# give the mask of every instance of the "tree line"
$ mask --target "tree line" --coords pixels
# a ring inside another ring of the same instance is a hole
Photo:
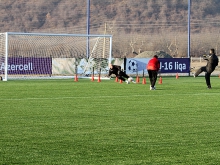
[[[136,1],[130,0],[90,0],[91,4],[90,9],[90,33],[95,34],[113,34],[113,55],[119,57],[136,55],[132,52],[140,53],[147,50],[154,51],[161,50],[165,51],[173,56],[178,57],[186,56],[187,52],[187,30],[188,0],[140,0]],[[23,0],[16,1],[14,0],[0,1],[0,26],[1,32],[11,31],[22,32],[39,32],[62,33],[86,33],[87,23],[87,2],[80,0],[33,0],[29,1]],[[219,30],[219,12],[220,3],[216,0],[192,0],[191,10],[192,56],[198,56],[204,53],[208,47],[214,47],[218,50]]]

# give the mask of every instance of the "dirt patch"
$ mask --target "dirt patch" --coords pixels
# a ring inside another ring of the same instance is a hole
[[[196,71],[198,69],[203,66],[206,66],[207,62],[205,61],[197,62],[199,61],[193,62],[192,60],[191,64],[191,68],[194,68],[192,69],[191,70],[192,73]],[[215,70],[212,74],[213,75],[219,75],[220,73],[220,66],[217,66]]]

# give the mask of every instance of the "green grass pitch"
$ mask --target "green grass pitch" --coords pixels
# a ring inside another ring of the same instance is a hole
[[[149,91],[149,81],[147,78],[147,84],[143,86],[142,81],[138,84],[122,84],[114,82],[114,80],[100,82],[80,79],[77,83],[72,80],[16,80],[5,82],[0,82],[1,89],[0,94],[0,164],[4,165],[17,164],[27,165],[38,164],[42,165],[46,164],[107,165],[124,165],[145,164],[149,165],[192,164],[204,165],[211,164],[218,164],[220,160],[220,79],[217,77],[211,77],[212,86],[212,90],[207,90],[204,77],[193,78],[191,77],[180,77],[178,80],[173,77],[163,77],[163,84],[156,84],[157,91]]]

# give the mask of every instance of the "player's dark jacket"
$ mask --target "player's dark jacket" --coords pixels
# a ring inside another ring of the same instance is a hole
[[[207,63],[206,68],[207,72],[211,73],[212,72],[214,71],[216,66],[218,66],[219,59],[218,58],[215,54],[214,52],[213,54],[211,54],[204,56],[204,60],[207,60]]]
[[[121,66],[115,65],[111,65],[113,66],[112,69],[110,67],[108,76],[110,76],[112,74],[116,74],[114,75],[118,76],[121,70]]]

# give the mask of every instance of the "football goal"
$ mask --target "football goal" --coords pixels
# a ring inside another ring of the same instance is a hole
[[[40,33],[21,33],[7,32],[0,34],[0,74],[4,81],[7,81],[9,79],[18,79],[61,78],[73,78],[77,74],[78,77],[91,77],[91,75],[101,75],[101,77],[107,74],[108,70],[108,65],[111,61],[112,51],[112,35],[97,35],[75,34],[62,34]]]

